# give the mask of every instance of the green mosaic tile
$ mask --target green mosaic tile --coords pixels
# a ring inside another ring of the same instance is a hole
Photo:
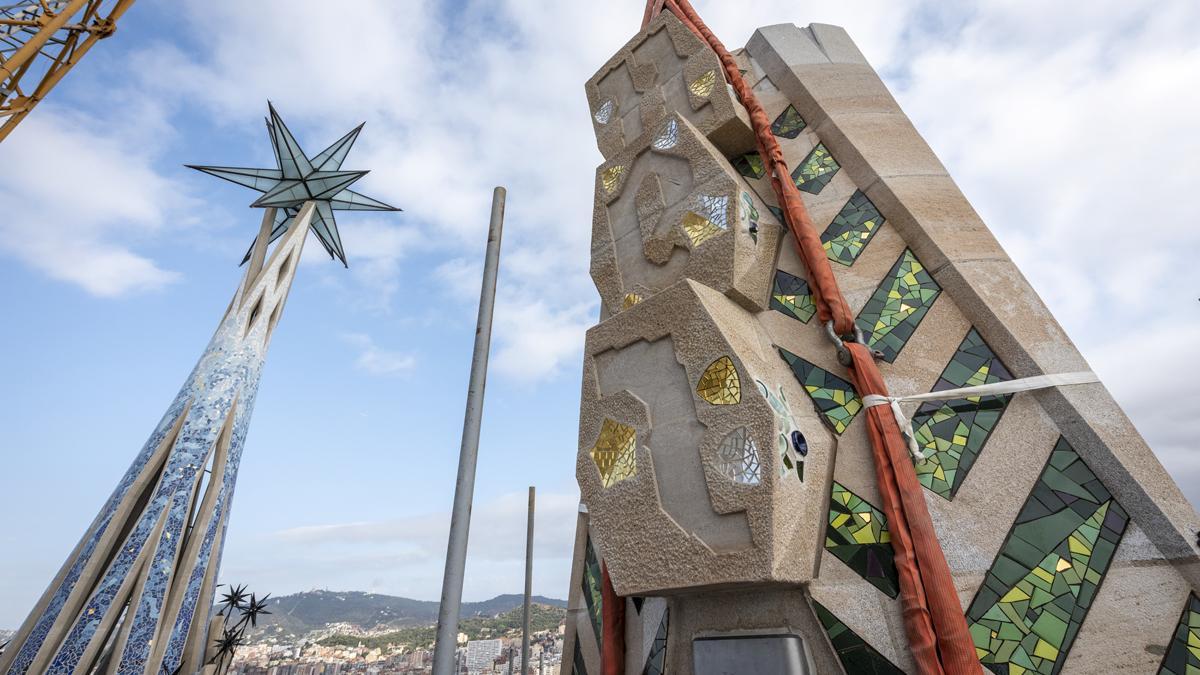
[[[813,601],[814,609],[846,673],[856,675],[905,675],[902,671],[880,654],[870,645],[822,605]]]
[[[981,662],[995,673],[1030,673],[1057,675],[1092,603],[1128,523],[1128,515],[1066,441],[1061,437],[967,612],[969,628]]]
[[[770,309],[776,310],[807,324],[816,311],[811,291],[806,281],[782,270],[777,270],[774,280],[771,298],[769,303]]]
[[[1174,635],[1157,675],[1200,675],[1200,598],[1195,594],[1190,594]]]
[[[785,110],[775,119],[771,126],[772,133],[777,136],[792,139],[797,138],[806,126],[805,122],[793,106],[789,104]]]
[[[942,290],[911,251],[906,249],[876,290],[856,319],[857,324],[865,333],[869,347],[881,351],[887,363],[894,362]]]
[[[885,220],[862,191],[856,191],[822,234],[821,240],[829,260],[848,266],[853,264],[870,240],[882,225]]]
[[[867,581],[894,599],[899,594],[899,581],[886,518],[882,512],[839,483],[834,482],[832,487],[825,547]]]
[[[779,207],[767,205],[767,209],[775,216],[776,219],[786,230],[787,226],[784,215],[783,211]]]
[[[986,396],[924,403],[911,418],[918,444],[928,459],[915,465],[918,478],[924,486],[945,499],[953,498],[1003,414],[1011,396]],[[1011,380],[1012,375],[972,327],[931,391],[939,391]]]
[[[665,667],[668,630],[669,610],[664,612],[655,636],[642,673],[644,675],[664,675],[667,671]]]
[[[598,645],[601,643],[602,623],[602,574],[600,564],[589,535],[586,542],[585,563],[582,578],[582,588],[589,615]]]
[[[762,178],[766,173],[764,164],[759,152],[751,152],[735,158],[731,161],[734,168],[743,176],[748,178],[757,179]]]
[[[810,396],[818,409],[830,423],[836,433],[842,434],[862,408],[862,403],[849,382],[816,366],[783,348],[779,348],[780,355],[791,368],[795,377]]]
[[[804,160],[791,174],[793,181],[798,189],[813,194],[818,194],[832,179],[841,167],[823,144],[818,143]]]

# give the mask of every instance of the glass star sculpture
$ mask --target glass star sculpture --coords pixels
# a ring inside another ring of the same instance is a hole
[[[312,158],[308,157],[282,120],[272,105],[268,102],[269,114],[266,124],[278,165],[278,169],[261,169],[187,165],[191,168],[264,193],[250,206],[264,208],[277,207],[274,225],[268,243],[273,242],[286,232],[304,203],[313,200],[316,206],[309,226],[327,252],[348,267],[334,215],[335,210],[396,211],[401,210],[347,188],[369,172],[342,170],[341,166],[362,129],[361,124]],[[253,244],[241,263],[249,260]]]

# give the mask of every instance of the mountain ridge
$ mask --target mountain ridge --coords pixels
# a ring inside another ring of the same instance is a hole
[[[326,628],[331,624],[349,624],[361,631],[373,632],[436,623],[439,602],[418,600],[397,596],[357,591],[332,591],[319,589],[268,599],[268,610],[272,613],[260,616],[255,633],[269,635],[287,635],[298,637]],[[493,617],[523,606],[523,596],[519,594],[502,594],[488,600],[462,603],[461,617]],[[533,595],[533,603],[562,608],[566,607],[566,601]]]

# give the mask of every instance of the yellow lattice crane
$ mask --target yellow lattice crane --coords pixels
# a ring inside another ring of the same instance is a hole
[[[117,21],[135,0],[25,0],[13,3],[9,0],[0,0],[0,142],[4,139],[91,48],[97,41],[113,34]]]

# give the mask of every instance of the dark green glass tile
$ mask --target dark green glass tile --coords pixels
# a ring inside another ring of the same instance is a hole
[[[1057,675],[1108,569],[1115,547],[1128,522],[1128,516],[1064,439],[1060,439],[984,580],[984,588],[976,595],[967,612],[972,637],[984,667],[998,673],[1010,672],[1014,666],[1043,675]],[[1110,531],[1115,541],[1101,536]]]
[[[765,174],[765,168],[761,157],[758,152],[751,152],[735,158],[731,162],[734,168],[743,176],[748,178],[757,179],[762,178]]]
[[[1200,671],[1200,598],[1195,594],[1190,594],[1179,622],[1157,675],[1193,675]]]
[[[805,122],[793,106],[789,104],[785,110],[775,119],[771,126],[772,133],[776,136],[792,139],[797,138],[806,126]]]
[[[840,167],[826,147],[822,144],[818,143],[808,155],[793,171],[791,176],[796,187],[802,191],[817,194],[830,182]]]
[[[834,481],[832,488],[825,547],[867,581],[894,599],[899,594],[899,582],[886,518],[882,512],[842,485]]]
[[[862,403],[849,382],[816,366],[800,357],[780,347],[780,355],[791,368],[795,377],[812,399],[817,408],[825,417],[835,432],[842,434],[862,408]]]
[[[887,363],[893,362],[913,334],[942,290],[911,251],[906,249],[883,280],[857,317],[857,325],[865,333],[869,347],[881,351]]]
[[[946,499],[952,500],[1000,419],[1011,397],[1006,395],[924,403],[912,417],[916,440],[928,459],[915,465],[918,478],[925,487]],[[939,391],[1011,380],[1012,375],[972,327],[931,391]]]
[[[586,542],[585,563],[582,578],[582,590],[598,645],[601,641],[602,625],[602,574],[600,564],[589,536]]]
[[[876,650],[823,606],[814,602],[814,609],[846,673],[856,675],[905,675],[902,671],[884,657]]]
[[[870,240],[882,225],[885,220],[863,192],[856,191],[822,234],[821,240],[829,260],[848,266],[853,264]]]
[[[769,304],[770,308],[792,317],[804,323],[808,322],[815,313],[815,306],[810,289],[806,281],[782,270],[777,270],[774,280],[771,298]]]

